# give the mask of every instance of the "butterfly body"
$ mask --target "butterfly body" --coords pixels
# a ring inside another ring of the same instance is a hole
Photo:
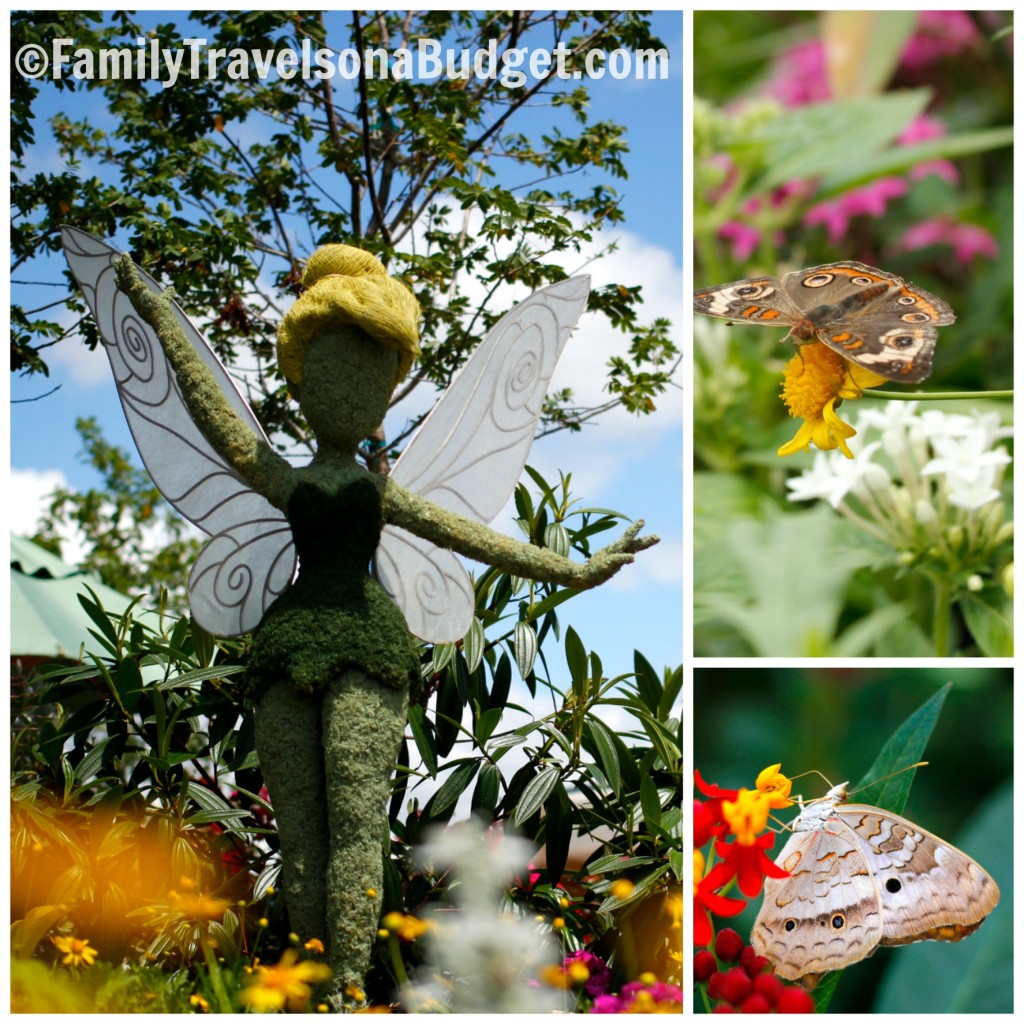
[[[846,804],[846,784],[832,788],[824,799],[808,805],[792,824],[793,832],[775,863],[789,872],[789,878],[765,880],[763,904],[753,927],[752,944],[757,953],[767,957],[780,977],[792,980],[812,978],[869,957],[879,945],[899,945],[925,940],[958,941],[975,931],[998,903],[999,890],[992,878],[971,857],[899,815],[868,805]]]
[[[918,383],[930,374],[938,327],[955,322],[955,315],[946,301],[885,271],[852,260],[794,271],[779,278],[765,276],[702,289],[694,293],[694,310],[733,322],[790,327],[789,336],[798,344],[820,341],[846,359],[891,380]]]

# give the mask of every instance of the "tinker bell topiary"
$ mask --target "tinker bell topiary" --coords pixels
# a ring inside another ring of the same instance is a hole
[[[336,993],[363,983],[380,915],[389,781],[406,722],[409,691],[420,682],[419,660],[410,633],[434,643],[459,641],[471,626],[474,604],[472,583],[453,551],[525,578],[585,589],[605,581],[657,538],[639,536],[642,520],[584,564],[504,536],[486,526],[507,500],[522,471],[556,360],[586,302],[590,280],[580,276],[543,289],[516,307],[490,332],[418,431],[387,478],[356,463],[357,446],[381,424],[393,390],[418,354],[418,302],[372,255],[348,246],[328,245],[311,256],[302,281],[306,289],[279,327],[278,364],[318,441],[310,464],[295,468],[276,453],[205,340],[166,293],[124,256],[78,229],[63,229],[65,253],[99,327],[133,436],[152,478],[173,506],[211,536],[191,572],[188,591],[195,621],[217,636],[254,632],[246,680],[255,703],[256,747],[276,815],[282,858],[281,883],[293,932],[326,942]]]

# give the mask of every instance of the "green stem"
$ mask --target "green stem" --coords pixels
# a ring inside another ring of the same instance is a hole
[[[935,589],[934,614],[933,626],[936,656],[944,658],[949,656],[950,615],[951,611],[950,590],[948,585],[937,580],[933,580],[933,585]]]
[[[862,397],[876,397],[891,400],[918,401],[938,401],[990,399],[1012,399],[1015,393],[1011,390],[960,392],[915,393],[882,391],[874,389],[865,389]]]

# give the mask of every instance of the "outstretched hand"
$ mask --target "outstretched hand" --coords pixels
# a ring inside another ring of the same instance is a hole
[[[614,575],[625,565],[633,562],[635,553],[646,549],[658,543],[660,539],[657,535],[638,536],[645,523],[642,519],[631,524],[619,539],[595,553],[588,562],[579,567],[583,578],[581,586],[587,588],[599,585]]]

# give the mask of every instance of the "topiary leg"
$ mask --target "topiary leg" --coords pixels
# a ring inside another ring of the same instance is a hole
[[[390,793],[390,781],[407,718],[408,689],[391,689],[357,671],[349,671],[328,685],[323,702],[323,750],[330,835],[330,855],[327,873],[327,923],[332,968],[335,973],[336,991],[343,992],[347,984],[362,988],[379,922],[383,881],[382,848],[387,833],[386,806]]]
[[[270,685],[257,700],[255,712],[256,745],[264,778],[275,813],[282,857],[281,886],[288,910],[291,929],[304,941],[315,937],[328,944],[325,885],[329,842],[328,837],[321,721],[322,693],[309,694],[297,691],[285,680]]]

